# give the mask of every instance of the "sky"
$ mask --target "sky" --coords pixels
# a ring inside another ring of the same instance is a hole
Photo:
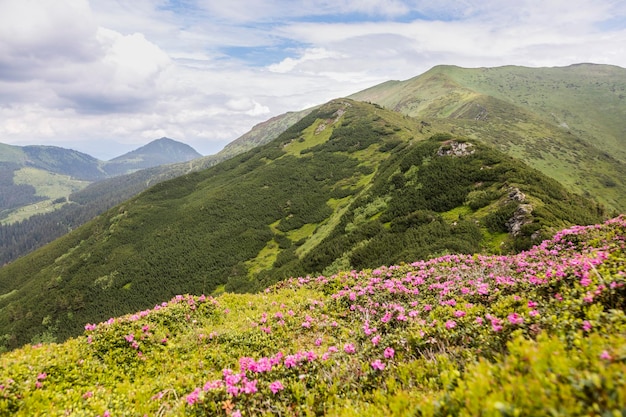
[[[626,67],[626,0],[195,0],[0,0],[0,143],[15,145],[49,145],[75,149],[105,161],[164,136],[189,144],[204,155],[216,153],[228,143],[250,130],[254,125],[284,112],[300,110],[345,96],[388,80],[404,80],[419,75],[436,65],[448,64],[474,68],[513,65],[548,67],[588,62]]]

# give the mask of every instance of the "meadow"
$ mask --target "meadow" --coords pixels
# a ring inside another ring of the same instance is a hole
[[[180,295],[146,310],[86,326],[83,334],[62,344],[32,344],[0,356],[0,415],[35,416],[80,416],[207,415],[240,416],[260,415],[409,416],[624,415],[626,399],[626,298],[626,218],[622,216],[597,225],[569,227],[528,250],[515,255],[447,255],[428,260],[323,276],[308,276],[284,280],[258,294]]]

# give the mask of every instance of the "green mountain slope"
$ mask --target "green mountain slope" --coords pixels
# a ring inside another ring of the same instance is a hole
[[[428,123],[470,138],[477,137],[514,157],[519,158],[577,192],[585,194],[622,213],[626,208],[626,69],[604,65],[583,64],[560,68],[540,68],[508,67],[468,69],[451,66],[438,66],[419,76],[406,81],[390,81],[353,95],[354,99],[374,102],[386,107],[423,120],[428,130]]]
[[[625,251],[626,220],[623,216],[598,225],[565,229],[535,248],[513,256],[449,255],[430,260],[326,276],[293,278],[256,295],[225,294],[217,297],[181,295],[138,312],[87,326],[81,336],[59,344],[32,345],[0,355],[0,415],[131,416],[249,416],[272,415],[385,416],[542,415],[622,415],[626,393],[626,339],[623,331],[626,326],[626,257]]]
[[[418,121],[373,105],[340,99],[319,107],[288,129],[274,141],[203,171],[160,183],[55,242],[0,269],[0,331],[9,346],[56,337],[61,340],[80,331],[85,322],[143,309],[179,293],[212,293],[259,290],[279,279],[291,276],[377,266],[394,262],[409,261],[447,252],[505,252],[526,248],[565,225],[597,222],[603,214],[599,205],[566,192],[558,183],[475,140],[425,133]]]
[[[0,265],[10,262],[82,225],[89,220],[157,183],[192,172],[200,171],[248,150],[271,141],[313,109],[296,112],[290,112],[273,118],[256,126],[252,130],[231,143],[218,153],[184,162],[162,165],[102,180],[89,184],[64,176],[33,168],[19,169],[19,165],[12,162],[0,162]],[[0,145],[0,157],[4,156],[9,160],[19,160],[21,148]],[[158,141],[154,141],[148,156],[131,152],[129,155],[151,160],[163,150]],[[121,165],[132,172],[137,161],[129,161],[128,155],[122,158]],[[159,159],[164,163],[171,160]],[[182,147],[183,152],[190,150]]]

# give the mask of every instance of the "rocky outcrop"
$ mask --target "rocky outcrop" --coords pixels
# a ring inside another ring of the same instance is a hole
[[[520,204],[515,211],[510,219],[506,223],[507,230],[514,236],[518,236],[521,232],[521,228],[526,224],[532,223],[532,211],[533,207],[529,204]]]
[[[438,149],[437,154],[439,156],[449,156],[458,157],[467,156],[472,154],[476,151],[473,149],[473,145],[469,142],[462,142],[451,140],[443,143],[441,147]]]
[[[527,224],[532,223],[533,219],[532,215],[533,207],[532,205],[526,202],[526,195],[516,187],[509,187],[508,191],[507,202],[515,201],[519,204],[512,216],[506,223],[507,230],[514,236],[518,236],[521,232],[522,227]]]

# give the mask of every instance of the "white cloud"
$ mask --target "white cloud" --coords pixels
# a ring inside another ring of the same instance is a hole
[[[298,58],[286,58],[279,63],[273,64],[267,67],[270,71],[278,73],[285,73],[293,71],[297,68],[302,66],[302,64],[313,61],[320,61],[330,59],[337,59],[342,57],[342,54],[330,51],[324,48],[310,48],[303,51]]]
[[[473,67],[511,64],[537,66],[567,65],[578,62],[595,62],[626,66],[626,2],[615,0],[518,0],[514,2],[498,0],[293,0],[183,0],[0,0],[0,142],[20,144],[60,144],[110,157],[163,135],[185,141],[204,153],[213,153],[260,121],[285,111],[298,110],[352,93],[388,79],[405,79],[420,74],[438,63]]]

